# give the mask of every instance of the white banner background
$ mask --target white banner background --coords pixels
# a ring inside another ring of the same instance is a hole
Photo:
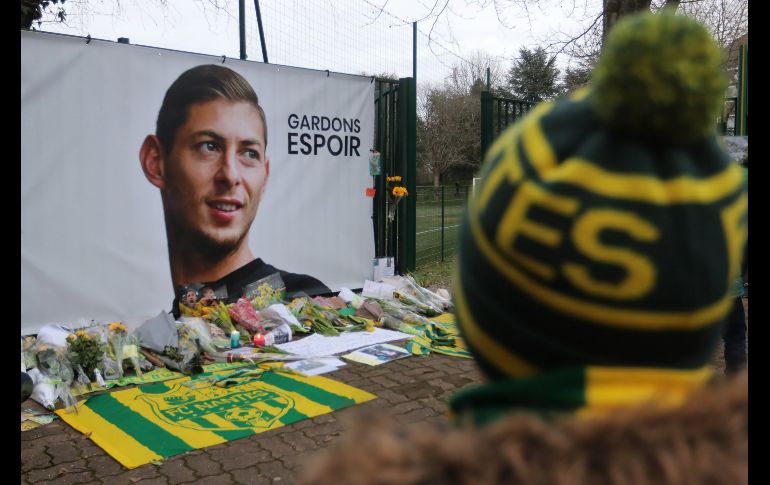
[[[34,32],[21,32],[21,187],[22,335],[34,332],[46,323],[74,323],[79,319],[122,320],[134,326],[170,307],[173,297],[160,192],[144,178],[137,155],[145,135],[154,133],[157,114],[168,86],[184,71],[198,64],[222,63],[222,58],[109,42]],[[333,289],[362,287],[365,279],[371,278],[374,253],[371,198],[365,197],[365,188],[372,184],[367,161],[373,141],[373,84],[366,78],[229,59],[224,64],[243,75],[253,86],[267,115],[270,178],[249,237],[254,255],[281,269],[313,275]],[[325,148],[316,156],[288,155],[288,134],[290,113],[360,119],[360,156],[331,156]]]

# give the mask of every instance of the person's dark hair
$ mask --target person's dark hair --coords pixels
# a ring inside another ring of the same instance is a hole
[[[201,65],[187,70],[175,80],[166,93],[158,115],[156,126],[156,134],[165,153],[169,153],[172,149],[176,132],[180,126],[186,122],[190,106],[220,98],[235,102],[241,101],[248,102],[255,106],[263,123],[265,143],[265,149],[267,144],[267,126],[264,112],[259,103],[258,96],[245,78],[231,69],[218,65]]]

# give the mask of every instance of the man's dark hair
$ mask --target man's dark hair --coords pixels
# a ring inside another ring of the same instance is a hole
[[[235,71],[220,65],[201,65],[187,70],[175,80],[166,93],[158,115],[156,126],[156,134],[165,153],[169,153],[173,147],[175,135],[178,128],[186,122],[190,107],[195,104],[207,102],[219,98],[224,98],[230,101],[237,102],[242,101],[250,103],[255,106],[263,123],[265,148],[267,144],[267,126],[264,112],[259,103],[257,95],[246,79]]]

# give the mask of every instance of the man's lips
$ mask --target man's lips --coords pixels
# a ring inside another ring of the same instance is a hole
[[[243,206],[243,205],[240,201],[233,199],[219,199],[207,201],[210,212],[214,217],[216,219],[225,222],[232,220]]]

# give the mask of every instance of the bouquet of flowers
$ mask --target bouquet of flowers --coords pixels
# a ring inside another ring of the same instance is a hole
[[[250,333],[257,333],[260,329],[260,320],[255,309],[247,298],[241,297],[235,304],[229,307],[229,314],[231,318],[235,323],[244,328]]]
[[[301,299],[295,299],[290,306],[297,319],[309,327],[316,333],[326,336],[336,336],[345,331],[373,331],[374,323],[373,321],[351,315],[342,315],[332,308],[322,306],[308,297]]]
[[[431,304],[420,300],[419,296],[411,294],[407,291],[403,289],[398,289],[393,292],[394,297],[399,301],[410,308],[414,312],[430,317],[434,317],[439,315],[443,312]]]
[[[420,314],[412,310],[412,308],[397,300],[390,300],[372,299],[379,304],[383,311],[385,316],[389,316],[398,321],[415,326],[422,327],[429,326],[432,322]],[[387,321],[383,320],[383,324],[389,323]]]
[[[119,375],[123,378],[123,360],[129,359],[137,375],[143,375],[139,361],[139,345],[136,339],[129,338],[127,327],[121,323],[115,322],[109,324],[107,332],[107,339],[113,355],[119,367]]]
[[[38,398],[43,405],[50,410],[54,409],[56,400],[60,398],[66,408],[75,404],[75,400],[70,390],[74,377],[73,369],[66,355],[66,349],[48,344],[38,344],[36,350],[36,359],[37,367],[44,381],[39,385]],[[33,399],[36,393],[33,390]]]
[[[71,334],[67,337],[68,353],[68,357],[70,361],[80,374],[84,375],[86,378],[80,381],[84,384],[89,384],[95,380],[101,386],[105,386],[99,368],[102,363],[104,357],[105,347],[102,343],[100,335],[96,334],[90,334],[83,330],[78,330],[75,334]],[[79,374],[79,380],[82,378]]]
[[[401,289],[405,291],[423,303],[427,304],[441,312],[451,312],[454,308],[452,301],[437,294],[421,286],[415,281],[413,277],[409,275],[405,275],[403,278],[404,285]]]
[[[221,329],[228,337],[235,329],[229,311],[228,307],[224,302],[218,301],[213,307],[208,319],[212,323]]]
[[[196,342],[199,349],[208,353],[213,353],[218,352],[213,343],[213,340],[208,327],[204,320],[194,317],[183,317],[177,325],[178,332],[180,340],[185,339]]]
[[[277,272],[248,285],[244,289],[244,295],[251,303],[255,310],[261,310],[273,304],[283,302],[285,295],[285,284],[279,273]]]
[[[395,218],[396,210],[399,203],[404,197],[409,196],[406,187],[400,185],[402,178],[399,176],[387,177],[389,202],[388,207],[388,219],[391,223]]]
[[[24,372],[29,369],[36,367],[35,353],[35,349],[37,341],[36,337],[32,336],[21,337],[21,351],[22,367]]]

